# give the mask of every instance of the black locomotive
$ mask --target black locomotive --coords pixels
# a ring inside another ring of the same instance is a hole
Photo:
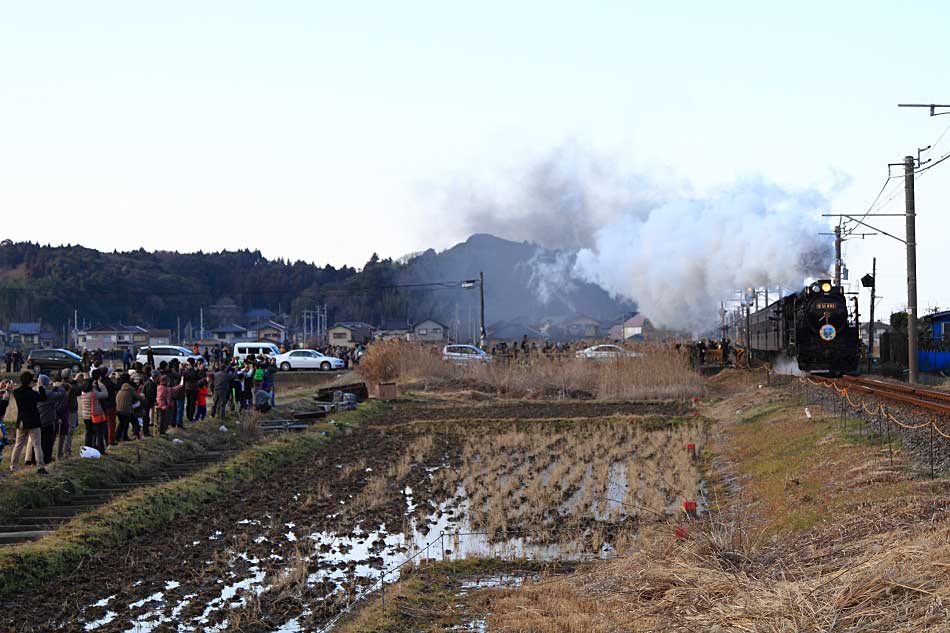
[[[784,297],[749,316],[749,346],[754,358],[771,361],[783,354],[796,359],[800,370],[840,375],[857,371],[859,352],[858,328],[849,315],[847,302],[842,288],[827,280],[819,280],[793,294]]]

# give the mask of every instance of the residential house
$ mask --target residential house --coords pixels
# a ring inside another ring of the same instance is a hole
[[[922,321],[929,326],[932,333],[932,339],[935,345],[944,344],[950,344],[950,310],[946,311],[935,312],[922,317]]]
[[[78,348],[90,350],[116,351],[129,349],[133,350],[149,344],[149,331],[139,326],[120,324],[97,324],[77,332],[76,336]]]
[[[892,331],[891,324],[877,321],[874,325],[874,338],[872,355],[879,357],[881,346],[881,336]],[[869,332],[870,328],[868,323],[862,323],[860,327],[860,338],[866,345],[869,340]]]
[[[327,333],[330,345],[335,346],[354,348],[361,344],[366,344],[372,339],[373,331],[372,326],[363,322],[338,322],[328,329]]]
[[[225,343],[230,344],[234,343],[237,339],[247,337],[247,329],[234,323],[225,323],[211,329],[211,331],[215,338]]]
[[[407,340],[411,339],[410,332],[413,330],[406,319],[382,319],[378,325],[376,337],[382,340],[390,340],[394,339]]]
[[[431,319],[427,319],[413,326],[412,338],[416,341],[421,342],[441,342],[446,340],[448,335],[448,327],[441,323]]]
[[[584,315],[579,315],[567,321],[562,326],[568,337],[572,339],[599,339],[602,335],[602,327],[600,321],[591,317]]]
[[[287,328],[281,324],[271,320],[267,320],[248,328],[246,335],[247,337],[270,341],[276,343],[284,343],[287,338]]]
[[[152,329],[149,329],[147,334],[149,346],[169,345],[171,342],[171,329]]]
[[[8,345],[12,347],[37,347],[41,346],[41,342],[42,328],[40,323],[36,322],[11,322],[7,330]]]

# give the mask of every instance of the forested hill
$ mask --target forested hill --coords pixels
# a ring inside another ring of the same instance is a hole
[[[589,305],[590,310],[576,309],[596,317],[617,314],[623,309],[597,286],[568,284],[548,297],[539,297],[541,279],[532,271],[543,263],[544,248],[487,236],[474,236],[466,242],[441,253],[430,251],[401,263],[375,256],[361,268],[320,266],[300,261],[268,260],[257,251],[242,250],[207,253],[147,252],[143,250],[107,253],[79,246],[55,247],[5,241],[0,244],[0,328],[12,321],[42,321],[58,332],[77,309],[86,323],[111,322],[167,327],[188,322],[198,323],[199,309],[204,308],[206,328],[215,325],[212,306],[233,303],[240,313],[257,307],[290,314],[294,323],[300,311],[326,303],[332,320],[360,320],[379,324],[383,319],[418,321],[427,318],[467,321],[477,303],[477,290],[445,289],[438,291],[411,288],[415,283],[476,277],[479,270],[485,270],[488,321],[518,315],[536,318]]]

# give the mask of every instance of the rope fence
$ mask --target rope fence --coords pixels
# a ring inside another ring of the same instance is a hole
[[[938,423],[936,416],[930,415],[928,420],[918,423],[900,419],[882,403],[878,402],[869,407],[863,398],[856,401],[852,398],[847,387],[839,387],[835,381],[817,381],[806,375],[799,377],[799,384],[823,388],[839,397],[836,401],[842,405],[842,409],[838,413],[843,416],[845,412],[844,405],[854,411],[872,417],[880,423],[886,435],[889,452],[893,463],[893,452],[890,435],[890,425],[906,431],[916,431],[927,430],[930,436],[929,443],[929,455],[931,478],[935,478],[934,447],[934,434],[945,439],[950,439],[950,434],[944,432]],[[866,395],[874,397],[874,393]],[[864,421],[862,417],[862,433]]]

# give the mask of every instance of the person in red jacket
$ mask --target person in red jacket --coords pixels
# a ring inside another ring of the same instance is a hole
[[[207,397],[209,390],[207,380],[202,379],[198,383],[196,402],[196,408],[195,419],[196,421],[205,419],[207,415]]]

